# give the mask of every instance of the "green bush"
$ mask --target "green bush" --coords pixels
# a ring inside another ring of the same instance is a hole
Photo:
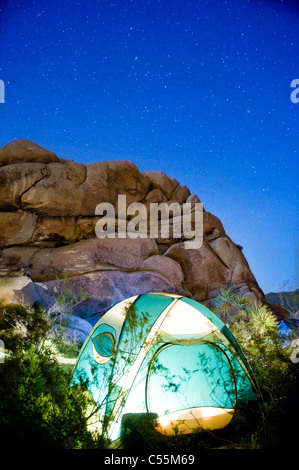
[[[0,437],[2,446],[15,445],[30,448],[89,448],[102,447],[104,442],[101,436],[92,435],[88,429],[85,415],[85,411],[88,406],[88,397],[82,391],[74,389],[70,392],[69,385],[72,372],[70,366],[59,363],[59,353],[67,351],[63,337],[53,334],[53,325],[48,314],[39,308],[31,308],[21,305],[1,308],[2,327],[0,338],[4,342],[7,355],[4,362],[0,364]]]
[[[288,441],[289,443],[294,440],[296,423],[299,416],[297,401],[294,400],[295,391],[299,392],[298,381],[298,365],[292,363],[291,358],[290,340],[279,332],[277,319],[267,306],[263,305],[257,306],[251,305],[247,299],[240,296],[230,289],[221,292],[215,300],[215,313],[227,321],[227,325],[237,340],[251,368],[261,395],[257,410],[248,407],[242,410],[237,410],[236,416],[239,422],[235,423],[239,433],[241,428],[243,435],[240,441],[244,447],[261,447],[265,448],[279,446]],[[246,435],[244,423],[246,423],[248,430]]]

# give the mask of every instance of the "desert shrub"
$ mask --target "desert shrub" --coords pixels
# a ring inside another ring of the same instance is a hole
[[[244,431],[243,423],[248,421],[243,415],[249,416],[255,427],[254,431],[242,436],[240,441],[243,446],[264,447],[274,447],[294,438],[293,431],[298,415],[298,407],[293,399],[293,395],[298,388],[298,366],[292,363],[291,359],[290,338],[285,337],[279,330],[277,319],[266,305],[253,305],[245,298],[240,296],[231,290],[221,292],[215,300],[215,311],[221,318],[226,317],[227,325],[237,340],[252,370],[260,394],[258,401],[258,408],[253,411],[249,406],[235,415],[244,421],[236,423],[236,427]]]
[[[89,398],[82,391],[75,389],[70,390],[69,385],[73,366],[59,362],[60,353],[69,353],[73,351],[73,344],[67,345],[65,339],[62,335],[53,332],[53,323],[49,315],[40,307],[35,308],[22,305],[16,305],[7,307],[1,307],[1,324],[0,339],[4,342],[6,354],[5,359],[0,365],[0,438],[2,446],[11,446],[17,443],[18,447],[37,448],[90,448],[104,446],[102,437],[90,433],[87,427],[85,413]]]

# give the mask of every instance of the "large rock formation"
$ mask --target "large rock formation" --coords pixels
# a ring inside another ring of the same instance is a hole
[[[117,195],[126,195],[128,205],[134,202],[142,202],[147,208],[151,202],[176,202],[181,205],[187,201],[200,202],[196,195],[191,195],[187,187],[159,171],[140,171],[133,163],[126,161],[97,162],[85,165],[63,159],[29,141],[17,140],[6,145],[0,149],[0,295],[4,303],[22,298],[32,304],[37,299],[49,308],[55,300],[52,295],[67,281],[67,287],[78,294],[82,288],[91,296],[76,306],[78,315],[88,318],[92,324],[111,306],[122,299],[141,293],[165,291],[187,295],[212,307],[212,299],[223,289],[232,286],[255,303],[264,302],[264,295],[257,283],[239,246],[234,243],[226,233],[222,224],[216,216],[204,210],[203,217],[203,245],[197,249],[185,249],[183,238],[172,238],[171,233],[168,238],[98,238],[95,233],[95,226],[100,217],[95,215],[96,206],[102,202],[109,202],[114,205],[117,213]]]

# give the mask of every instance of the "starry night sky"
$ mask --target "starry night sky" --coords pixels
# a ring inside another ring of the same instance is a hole
[[[133,161],[141,170],[160,170],[184,184],[201,199],[206,209],[219,217],[232,240],[243,247],[243,252],[264,293],[281,290],[286,280],[292,288],[298,287],[298,181],[299,105],[291,102],[291,81],[299,77],[299,3],[289,1],[225,0],[96,0],[90,1],[0,0],[0,77],[5,83],[5,103],[0,105],[0,146],[18,138],[27,138],[56,153],[59,157],[72,159],[86,164],[94,161],[122,159]]]

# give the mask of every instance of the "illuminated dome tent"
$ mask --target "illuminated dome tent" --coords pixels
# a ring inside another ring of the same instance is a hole
[[[122,416],[132,413],[152,413],[156,415],[155,423],[156,429],[163,434],[172,435],[176,431],[187,434],[200,430],[213,430],[222,428],[229,424],[238,405],[242,401],[255,399],[253,378],[248,364],[231,332],[219,318],[205,306],[189,298],[171,294],[152,293],[132,297],[117,304],[101,317],[84,343],[74,369],[71,385],[82,384],[85,380],[85,385],[99,407],[100,420],[105,423],[104,432],[113,440],[120,436]]]

